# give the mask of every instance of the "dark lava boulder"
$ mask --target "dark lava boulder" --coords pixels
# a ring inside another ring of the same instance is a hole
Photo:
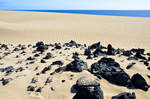
[[[86,54],[88,60],[89,58],[90,60],[92,53],[90,49],[85,49],[84,54],[85,56]]]
[[[106,54],[106,52],[102,51],[102,47],[100,47],[96,48],[96,49],[93,53],[94,57],[103,56],[107,55]]]
[[[42,59],[49,59],[53,56],[52,55],[51,53],[47,53],[45,57]]]
[[[134,92],[133,93],[125,92],[123,93],[121,93],[117,95],[112,97],[111,99],[136,99],[136,96]]]
[[[68,47],[73,47],[74,46],[78,47],[79,43],[78,45],[76,42],[72,40],[68,43],[63,44]]]
[[[135,58],[136,57],[140,59],[146,60],[146,56],[145,58],[140,52],[138,52],[135,54]]]
[[[6,76],[12,73],[13,71],[14,73],[14,69],[15,70],[13,66],[9,66],[5,68],[3,68],[3,71],[1,71],[6,73]]]
[[[5,78],[7,79],[3,78],[0,80],[1,82],[2,80],[2,85],[6,85],[13,79],[11,78]]]
[[[27,91],[34,91],[35,89],[35,87],[31,85],[30,84],[27,88]]]
[[[123,86],[127,86],[130,82],[130,78],[128,74],[121,68],[120,67],[119,63],[115,62],[115,60],[111,58],[107,58],[105,57],[103,58],[96,63],[92,64],[91,67],[91,73],[92,73],[98,77],[101,76],[110,82],[117,85]]]
[[[141,89],[145,91],[147,91],[149,87],[149,86],[144,78],[138,73],[136,74],[134,74],[131,79],[131,81],[135,88]]]
[[[46,67],[40,72],[43,74],[45,74],[47,70],[48,72],[51,68],[51,65],[50,65]]]
[[[73,61],[66,66],[66,70],[68,71],[81,72],[84,70],[87,70],[88,69],[87,64],[87,63],[82,60],[78,59],[74,59],[74,61]]]
[[[123,55],[126,56],[131,56],[133,54],[131,50],[125,50],[127,51],[123,51]]]
[[[88,47],[88,49],[92,50],[93,49],[97,49],[95,48],[101,47],[100,42],[96,42],[98,43],[95,43]]]
[[[61,49],[62,48],[60,44],[61,43],[55,43],[55,49]]]
[[[64,62],[60,61],[55,61],[51,64],[53,65],[57,65],[61,66],[65,63]]]
[[[36,47],[36,51],[38,51],[42,53],[43,52],[48,49],[48,45],[47,45],[42,42],[37,42],[36,45],[37,49]]]
[[[79,53],[75,52],[75,54],[74,52],[72,58],[75,59],[79,59],[78,55],[79,57]]]
[[[115,50],[110,43],[107,47],[107,54],[110,55],[115,55]]]
[[[100,87],[100,84],[98,82],[94,81],[93,81],[90,79],[86,77],[82,77],[78,79],[75,86],[77,91],[76,95],[72,98],[75,99],[103,99],[103,92]]]
[[[139,49],[141,48],[136,49],[134,48],[130,50],[135,53],[145,54],[144,53],[145,49]]]
[[[133,67],[133,65],[137,64],[134,62],[131,63],[129,63],[126,68],[127,69],[131,69],[129,68]]]

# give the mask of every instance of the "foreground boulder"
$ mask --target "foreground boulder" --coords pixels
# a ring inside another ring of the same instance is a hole
[[[125,93],[120,93],[120,94],[112,97],[111,99],[136,99],[135,93],[133,92],[134,93],[123,92]]]
[[[73,99],[103,99],[103,92],[100,87],[100,84],[98,82],[94,81],[93,81],[90,79],[86,77],[82,77],[78,79],[75,86],[76,86],[77,92],[75,96],[74,95]]]
[[[144,78],[138,73],[136,74],[134,74],[131,79],[132,83],[136,89],[137,88],[142,89],[142,90],[147,91],[149,87],[149,86]]]
[[[78,59],[74,59],[74,61],[73,61],[66,66],[66,70],[69,71],[78,72],[82,72],[83,70],[87,70],[88,69],[87,64],[87,63],[82,60]]]
[[[114,59],[110,58],[104,58],[106,57],[103,58],[96,63],[92,64],[91,67],[91,73],[92,73],[98,77],[101,76],[110,82],[117,85],[123,86],[127,86],[130,82],[130,78],[128,74],[121,68],[120,67],[120,66],[117,62],[116,63]]]

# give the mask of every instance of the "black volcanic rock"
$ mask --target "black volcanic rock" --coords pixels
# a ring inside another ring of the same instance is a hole
[[[52,55],[51,53],[47,53],[45,57],[42,59],[49,59],[53,56]]]
[[[77,91],[76,95],[72,98],[75,99],[103,99],[103,92],[100,87],[100,84],[98,82],[94,81],[91,80],[86,77],[82,77],[78,79],[75,86]]]
[[[147,91],[149,87],[149,86],[144,78],[138,73],[136,74],[134,74],[131,79],[132,84],[136,87],[135,88],[141,89],[145,91]]]
[[[135,54],[135,58],[136,57],[140,59],[146,60],[146,56],[145,58],[140,52],[138,52]]]
[[[50,65],[46,67],[40,72],[43,74],[45,74],[47,70],[48,72],[51,68],[51,65]]]
[[[93,53],[94,57],[103,56],[107,55],[105,54],[107,53],[102,51],[102,47],[100,47],[96,48],[96,49]]]
[[[126,56],[131,56],[133,54],[131,50],[126,50],[128,51],[123,51],[123,55]]]
[[[20,72],[26,69],[22,68],[24,67],[20,67],[16,69],[16,72]]]
[[[27,91],[34,91],[35,89],[35,87],[31,85],[30,84],[27,88]]]
[[[133,62],[131,63],[129,63],[126,68],[126,69],[130,69],[130,68],[137,63]]]
[[[111,99],[136,99],[136,96],[134,92],[132,93],[126,92],[122,92],[124,93],[121,93],[117,95],[112,97]]]
[[[54,65],[58,65],[62,66],[64,63],[65,62],[59,61],[55,61],[51,64]]]
[[[144,65],[146,66],[150,66],[149,65],[148,61],[144,61]]]
[[[45,63],[47,62],[43,59],[41,59],[41,63]]]
[[[61,49],[62,48],[60,44],[59,43],[55,43],[55,49]]]
[[[47,84],[52,82],[53,81],[51,77],[48,77],[45,82],[45,85],[47,85]]]
[[[95,43],[88,47],[88,49],[93,50],[91,49],[96,49],[100,47],[101,47],[100,42],[96,42],[98,43]]]
[[[2,81],[2,85],[6,85],[13,79],[11,78],[5,78],[7,79],[3,78],[0,80]]]
[[[38,92],[40,92],[38,93],[42,92],[42,87],[40,87],[35,91]]]
[[[135,53],[145,54],[144,53],[145,49],[139,49],[141,48],[135,49],[134,48],[130,50]]]
[[[37,42],[36,45],[37,49],[36,47],[36,51],[38,51],[42,53],[43,52],[48,49],[48,45],[47,45],[42,42]]]
[[[40,55],[39,54],[35,54],[34,57],[39,57]]]
[[[68,47],[74,47],[72,46],[78,47],[78,44],[74,41],[72,40],[68,43],[63,44]]]
[[[14,69],[15,70],[13,66],[9,66],[5,68],[4,69],[5,74],[6,72],[6,76],[12,73],[13,71],[14,73]]]
[[[33,57],[28,57],[27,60],[35,60],[35,58]]]
[[[79,53],[75,52],[75,54],[74,52],[72,58],[75,59],[79,59],[78,55],[79,57]]]
[[[110,43],[107,47],[107,54],[110,55],[115,55],[115,50]]]
[[[114,59],[110,58],[107,58],[105,57],[103,58],[96,63],[92,64],[91,67],[91,73],[92,73],[98,77],[101,76],[110,82],[117,85],[123,86],[127,86],[130,82],[130,78],[128,74],[122,69],[121,69],[119,64],[117,62],[116,63]]]
[[[87,63],[82,60],[78,59],[74,59],[74,61],[73,61],[66,66],[66,70],[68,71],[81,72],[84,70],[87,70],[88,69],[87,64]]]

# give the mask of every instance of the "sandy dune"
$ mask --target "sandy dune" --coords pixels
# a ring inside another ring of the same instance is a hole
[[[47,41],[58,41],[63,42],[68,41],[71,39],[81,42],[91,43],[96,41],[100,41],[105,44],[111,43],[116,47],[130,48],[133,47],[140,47],[148,49],[150,48],[150,47],[146,45],[150,45],[149,39],[150,35],[149,36],[150,28],[149,30],[150,23],[150,19],[148,18],[120,17],[108,16],[86,15],[67,14],[51,13],[29,12],[25,12],[5,11],[0,11],[0,25],[1,41],[22,42],[27,41],[31,42],[32,41],[42,40]]]
[[[100,41],[103,45],[107,46],[110,42],[115,48],[123,48],[127,49],[136,48],[143,48],[150,52],[150,18],[121,17],[111,16],[86,15],[68,14],[51,13],[33,12],[27,12],[5,11],[0,11],[0,43],[10,43],[15,45],[20,44],[30,44],[30,43],[34,45],[36,41],[43,41],[48,44],[58,42],[64,43],[65,42],[69,42],[70,40],[74,40],[79,43],[83,43],[90,44]],[[70,99],[76,94],[71,92],[71,88],[78,78],[82,76],[86,76],[97,79],[97,78],[86,71],[79,73],[65,72],[61,74],[57,74],[53,76],[53,81],[50,85],[45,86],[41,93],[27,92],[27,86],[30,85],[31,79],[35,76],[36,72],[33,70],[39,65],[39,71],[50,64],[56,60],[60,60],[64,61],[64,65],[68,64],[71,61],[67,61],[64,59],[72,60],[70,56],[72,52],[79,51],[82,55],[84,50],[75,49],[71,49],[71,53],[64,50],[60,50],[66,55],[59,56],[59,51],[52,52],[56,57],[48,61],[44,65],[39,62],[42,57],[46,54],[46,52],[38,58],[36,63],[28,65],[29,69],[19,73],[14,73],[8,76],[14,79],[6,86],[0,85],[0,99]],[[141,90],[137,89],[129,89],[125,87],[122,87],[111,84],[107,80],[101,79],[103,80],[98,80],[104,93],[104,99],[111,99],[111,97],[125,91],[130,92],[135,92],[138,99],[150,99],[150,91],[145,92]],[[146,66],[142,65],[144,64],[136,61],[136,65],[132,68],[126,71],[127,64],[133,61],[127,61],[125,56],[121,57],[113,57],[116,61],[120,63],[121,67],[131,76],[136,73],[140,73],[146,80],[150,85],[150,80],[147,76],[150,72],[148,71]],[[2,62],[5,64],[0,67],[6,67],[12,65],[17,68],[21,66],[26,67],[26,60],[21,64],[15,64],[19,60],[24,60],[30,56],[34,55],[32,52],[34,48],[29,48],[25,50],[28,53],[24,56],[22,56],[17,59],[15,58],[21,51],[12,54],[0,60],[0,64]],[[49,73],[44,75],[42,75],[38,78],[39,80],[36,86],[42,86],[47,77],[49,77]],[[101,57],[97,58],[99,59],[93,60],[86,60],[89,67],[93,63],[100,59]],[[71,74],[74,74],[73,80],[69,80]],[[50,88],[52,85],[55,89],[55,91],[51,91]],[[66,79],[65,84],[60,81]],[[85,55],[80,57],[85,60]],[[52,71],[56,69],[56,67],[54,67]],[[125,60],[124,63],[120,61]],[[47,52],[51,51],[50,48]],[[17,77],[19,75],[22,77]]]

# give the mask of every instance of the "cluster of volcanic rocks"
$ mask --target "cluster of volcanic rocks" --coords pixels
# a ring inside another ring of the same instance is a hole
[[[72,61],[68,64],[64,66],[64,62],[59,60],[58,61],[54,61],[53,63],[49,65],[44,67],[41,71],[36,73],[36,76],[39,76],[46,73],[51,70],[51,69],[54,65],[58,65],[59,66],[56,70],[51,73],[50,74],[50,75],[45,81],[44,85],[37,88],[35,86],[31,85],[27,86],[27,91],[31,91],[42,92],[42,89],[48,84],[54,81],[53,80],[51,76],[52,75],[56,74],[55,73],[71,71],[72,72],[77,72],[75,73],[81,72],[85,70],[89,72],[93,75],[100,79],[105,79],[109,82],[115,85],[122,86],[126,87],[130,89],[140,89],[144,91],[148,91],[149,87],[149,86],[144,78],[141,74],[137,73],[133,75],[130,77],[121,67],[119,63],[115,61],[115,59],[107,57],[110,56],[121,55],[127,57],[127,60],[133,60],[141,62],[143,62],[143,65],[147,66],[147,69],[150,70],[149,64],[150,62],[150,53],[145,53],[145,49],[142,49],[138,48],[138,49],[134,48],[130,50],[121,49],[117,49],[113,48],[111,44],[110,44],[106,47],[100,44],[100,42],[92,44],[93,45],[87,46],[85,45],[87,44],[79,44],[74,41],[70,41],[69,43],[64,43],[62,46],[60,43],[50,44],[45,44],[42,42],[38,42],[34,45],[28,44],[30,45],[25,46],[20,44],[12,50],[11,51],[7,45],[8,44],[0,44],[0,50],[5,50],[5,52],[0,56],[0,60],[17,51],[21,51],[21,53],[19,54],[25,55],[27,52],[24,50],[31,47],[34,49],[32,52],[34,55],[24,60],[24,62],[27,62],[26,65],[30,64],[34,64],[36,62],[36,58],[42,55],[47,50],[51,47],[51,51],[59,50],[63,48],[65,50],[70,50],[70,48],[79,48],[83,50],[83,54],[77,53],[79,52],[72,53],[72,57],[73,61]],[[74,86],[75,91],[76,89],[76,93],[73,99],[104,99],[103,91],[100,87],[100,83],[87,77],[82,77],[77,80],[75,85]],[[4,68],[0,68],[0,72],[2,72],[6,76],[10,75],[14,72],[21,72],[28,68],[29,67],[24,67],[14,68],[13,66],[9,66]],[[118,93],[118,95],[114,96],[112,96],[112,99],[136,99],[136,93],[133,93],[125,92],[123,93]],[[92,64],[89,69],[87,62],[81,59],[80,58],[80,54],[81,55],[85,56],[87,60],[93,59],[98,57],[100,56],[103,58],[101,58],[96,62]],[[48,60],[55,57],[54,56],[51,52],[49,52],[43,55],[46,55],[41,59],[40,60],[41,63],[46,63],[46,60]],[[12,80],[14,79],[11,78],[1,78],[0,81],[2,85],[6,85]],[[132,62],[125,68],[128,69],[132,68],[136,63]],[[31,83],[36,83],[39,79],[35,77],[31,81]],[[53,91],[55,91],[54,87],[49,88]],[[17,64],[23,62],[19,60]],[[0,62],[0,66],[4,64]],[[39,68],[37,67],[36,66],[35,71]],[[62,79],[62,83],[66,82]],[[18,55],[15,57],[17,58],[20,56]],[[147,76],[150,78],[150,75]]]

